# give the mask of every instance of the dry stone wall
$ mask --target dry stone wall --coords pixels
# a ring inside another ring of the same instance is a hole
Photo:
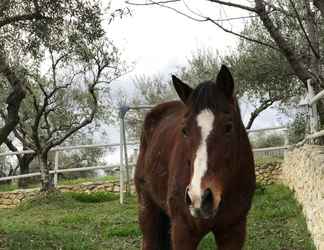
[[[63,185],[58,187],[59,190],[63,192],[84,192],[88,193],[95,192],[119,192],[120,188],[119,181],[109,181],[105,182],[94,182],[84,183],[76,185]],[[22,201],[26,199],[34,197],[37,193],[39,189],[31,189],[27,190],[19,190],[8,192],[0,192],[0,208],[11,208],[15,207]],[[281,171],[281,167],[280,163],[267,163],[256,166],[257,181],[263,184],[270,184],[277,181],[280,175]],[[132,192],[135,192],[134,187],[135,186],[131,185]]]
[[[274,163],[270,163],[260,164],[255,166],[256,178],[257,182],[266,185],[271,184],[277,182],[281,179],[280,178],[282,170],[282,164],[278,162],[272,162]]]
[[[106,182],[94,182],[86,183],[75,185],[62,185],[57,188],[63,192],[85,192],[89,193],[94,192],[119,192],[120,188],[119,181],[108,181]],[[26,199],[31,198],[36,196],[39,190],[37,189],[30,189],[28,190],[19,190],[8,192],[0,192],[0,208],[12,208],[17,206],[21,202]]]
[[[295,192],[295,197],[303,207],[303,211],[305,215],[308,228],[312,235],[317,250],[324,250],[324,146],[314,146],[306,145],[306,146],[288,151],[282,168],[282,182]]]

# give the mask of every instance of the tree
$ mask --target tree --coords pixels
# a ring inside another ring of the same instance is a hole
[[[284,144],[284,136],[280,133],[269,133],[271,134],[265,133],[261,133],[257,135],[256,135],[251,138],[251,144],[252,144],[254,148],[263,148],[272,147],[283,146]]]
[[[175,5],[183,0],[153,1],[151,0],[146,3],[138,3],[135,5],[156,5],[169,8],[195,21],[212,23],[222,30],[254,43],[273,49],[279,53],[286,59],[294,74],[298,79],[304,88],[307,90],[307,82],[309,79],[316,93],[324,89],[324,78],[322,70],[323,66],[323,42],[324,34],[323,30],[324,10],[322,1],[300,0],[296,1],[290,0],[278,0],[274,1],[256,0],[247,2],[247,4],[218,0],[205,0],[215,5],[228,8],[235,8],[246,11],[250,15],[242,18],[258,19],[262,25],[261,27],[272,40],[266,41],[260,40],[252,34],[244,34],[236,32],[224,24],[240,18],[224,18],[219,19],[216,17],[205,16],[201,13],[193,10],[185,3],[187,10],[187,14],[180,10]],[[319,103],[321,120],[324,120],[323,104],[323,100]]]
[[[307,114],[304,114],[306,113],[300,111],[293,117],[293,121],[290,123],[289,128],[288,134],[289,136],[289,143],[291,144],[295,144],[302,141],[305,137],[305,133],[307,125]]]
[[[241,97],[246,97],[249,101],[249,103],[254,104],[255,109],[250,115],[246,128],[250,129],[254,121],[259,114],[271,106],[275,103],[279,104],[282,108],[290,103],[299,101],[300,97],[303,93],[303,89],[298,81],[291,68],[283,56],[271,48],[256,43],[252,43],[245,40],[241,40],[238,47],[237,52],[225,57],[223,61],[231,66],[237,84],[238,94]],[[265,36],[260,27],[260,23],[256,20],[247,24],[242,34],[249,34],[254,33],[257,39],[270,42],[269,37]]]
[[[302,91],[288,65],[280,54],[274,52],[272,49],[264,48],[258,44],[248,43],[241,41],[238,48],[239,52],[224,56],[220,56],[217,51],[207,50],[197,50],[188,61],[187,65],[180,68],[176,74],[180,76],[180,78],[194,86],[203,81],[207,80],[214,79],[221,63],[222,62],[231,66],[235,80],[236,86],[236,91],[239,98],[248,99],[249,103],[255,107],[245,128],[249,129],[257,117],[265,110],[275,103],[279,103],[282,106],[300,96]],[[154,104],[177,98],[170,84],[169,79],[165,79],[161,76],[154,76],[152,77],[142,76],[135,78],[134,82],[140,95],[131,101],[133,106],[139,103]],[[140,123],[143,119],[143,112],[131,114],[128,118],[129,133],[134,133],[135,138],[140,133]],[[252,24],[247,26],[244,33],[248,33],[256,26]]]
[[[36,20],[30,25],[24,22],[13,25],[4,30],[4,50],[7,56],[17,68],[22,68],[26,81],[24,86],[28,94],[23,105],[20,109],[21,118],[17,126],[13,131],[16,138],[21,142],[24,147],[35,150],[38,159],[41,172],[42,190],[46,191],[53,188],[49,173],[50,168],[48,160],[48,152],[54,147],[62,143],[103,114],[104,105],[108,105],[108,101],[104,99],[108,90],[107,84],[119,76],[123,70],[119,57],[119,53],[116,47],[106,38],[101,23],[103,16],[98,1],[87,2],[73,1],[68,2],[62,1],[33,1],[34,6],[30,6],[30,1],[23,1],[24,7],[37,8],[47,18]],[[8,12],[12,12],[15,4],[6,6]],[[11,114],[2,111],[1,114],[4,120]],[[13,35],[17,35],[16,39],[12,40]]]

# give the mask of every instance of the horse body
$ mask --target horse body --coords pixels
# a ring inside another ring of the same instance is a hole
[[[219,250],[241,250],[243,245],[245,236],[246,217],[250,208],[255,186],[255,179],[253,157],[248,138],[242,123],[237,103],[235,99],[228,98],[217,88],[215,83],[202,83],[200,90],[191,91],[180,84],[183,89],[175,88],[184,102],[176,101],[161,104],[152,109],[145,118],[139,156],[135,174],[135,184],[138,195],[140,210],[139,222],[143,235],[142,250],[165,250],[169,249],[178,250],[195,250],[203,236],[210,231],[214,233]]]

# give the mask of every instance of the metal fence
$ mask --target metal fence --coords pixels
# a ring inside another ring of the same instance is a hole
[[[49,151],[55,153],[54,158],[54,169],[50,171],[50,174],[53,174],[53,182],[56,187],[58,183],[58,173],[76,172],[87,171],[91,170],[106,169],[119,168],[120,164],[110,165],[104,165],[87,167],[60,169],[59,158],[61,152],[64,151],[80,149],[91,148],[109,148],[120,147],[120,143],[113,144],[97,144],[83,145],[71,146],[67,146],[55,147]],[[3,177],[0,178],[0,181],[3,181],[31,177],[40,176],[41,174],[39,171],[34,173]],[[0,157],[4,157],[8,156],[24,154],[32,154],[36,153],[32,150],[25,150],[23,151],[0,153]],[[131,142],[126,145],[138,145],[138,142]]]
[[[311,140],[324,136],[324,130],[320,130],[320,121],[317,108],[317,103],[320,99],[324,98],[324,90],[315,95],[313,87],[311,83],[311,79],[310,78],[307,82],[308,92],[308,106],[310,107],[309,111],[310,123],[310,134],[306,136],[306,139],[310,139]]]
[[[274,147],[258,148],[254,148],[253,151],[255,158],[260,157],[284,157],[286,150],[289,146],[288,129],[286,126],[275,126],[277,127],[272,127],[259,129],[247,130],[248,134],[264,132],[273,131],[282,131],[283,133],[284,141],[284,145],[282,146]]]
[[[120,143],[110,144],[79,145],[75,146],[65,146],[53,148],[51,151],[55,153],[54,160],[54,169],[50,171],[50,174],[53,174],[54,185],[57,186],[58,182],[58,173],[77,172],[93,170],[115,168],[119,168],[120,186],[120,203],[122,204],[124,201],[124,192],[127,191],[127,185],[129,184],[131,177],[129,170],[131,165],[128,161],[128,145],[137,145],[138,147],[138,142],[127,143],[126,135],[125,130],[125,117],[128,111],[132,110],[136,110],[149,109],[153,107],[149,105],[144,106],[138,106],[134,107],[124,106],[119,109],[120,125]],[[119,165],[106,165],[86,167],[64,169],[60,169],[59,158],[60,152],[70,150],[76,149],[93,148],[106,148],[119,147],[120,153],[120,158]],[[279,130],[283,130],[285,133],[285,145],[280,147],[263,148],[253,149],[254,153],[258,155],[267,155],[271,156],[276,155],[282,155],[288,146],[288,137],[287,128],[283,126],[278,127],[274,127],[259,129],[247,130],[248,134],[270,131]],[[42,174],[39,172],[34,173],[12,176],[4,177],[0,178],[0,181],[17,179],[22,178],[26,178],[35,176],[39,176]],[[27,154],[36,153],[32,150],[25,150],[25,151],[2,153],[0,153],[0,157],[4,157],[10,155]]]

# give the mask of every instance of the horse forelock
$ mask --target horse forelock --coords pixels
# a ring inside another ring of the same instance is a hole
[[[229,113],[230,111],[230,104],[228,100],[225,96],[217,87],[216,83],[212,81],[207,81],[199,84],[193,91],[189,99],[189,104],[193,112],[197,115],[202,111],[207,109],[213,112],[214,114],[218,112]]]

